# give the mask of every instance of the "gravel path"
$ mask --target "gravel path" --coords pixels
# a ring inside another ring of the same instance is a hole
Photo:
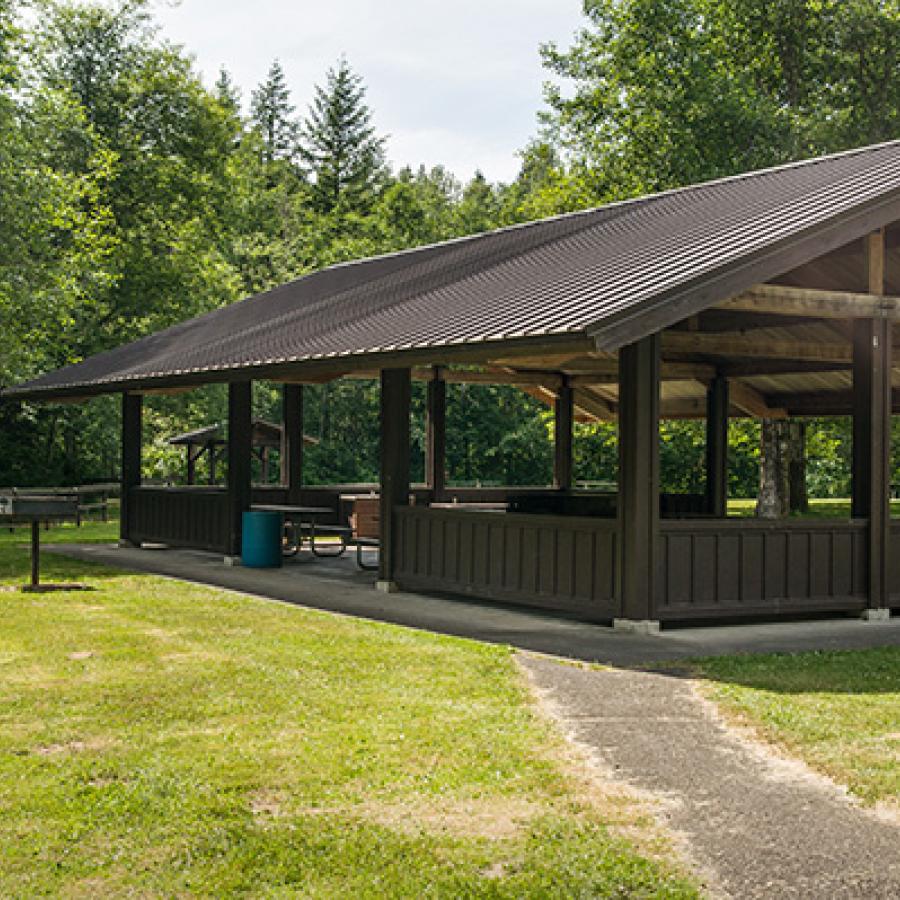
[[[841,788],[809,771],[803,764],[781,758],[727,726],[719,718],[712,704],[698,696],[689,680],[651,672],[624,670],[593,670],[521,653],[519,659],[539,692],[547,698],[567,731],[593,751],[619,778],[661,799],[662,815],[669,827],[685,839],[689,852],[702,871],[711,873],[713,892],[736,898],[900,898],[900,825],[856,805]]]

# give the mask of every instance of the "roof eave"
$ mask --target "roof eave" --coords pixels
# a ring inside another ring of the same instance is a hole
[[[301,383],[307,378],[311,380],[330,374],[336,377],[354,372],[385,368],[400,368],[418,365],[457,364],[472,364],[487,362],[495,356],[534,355],[542,352],[557,353],[563,347],[578,352],[593,350],[593,342],[582,330],[558,333],[491,339],[369,353],[360,353],[267,364],[247,365],[173,375],[136,377],[132,379],[93,383],[81,383],[55,387],[11,387],[0,391],[0,399],[25,402],[79,402],[99,396],[118,393],[143,393],[168,388],[200,387],[207,384],[237,382],[251,380],[294,381]]]

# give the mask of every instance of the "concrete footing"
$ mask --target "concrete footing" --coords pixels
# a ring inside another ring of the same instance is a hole
[[[223,562],[225,566],[232,567],[242,566],[242,560],[240,556],[235,556],[227,555],[223,557]]]
[[[377,580],[375,586],[377,591],[384,593],[395,593],[400,591],[399,586],[395,581],[381,580]]]
[[[865,621],[883,622],[888,621],[891,617],[891,610],[888,608],[870,608],[862,611],[861,618]]]
[[[613,621],[613,630],[619,632],[624,633],[646,635],[656,635],[660,633],[660,622],[657,620],[636,620],[620,618],[615,618]]]

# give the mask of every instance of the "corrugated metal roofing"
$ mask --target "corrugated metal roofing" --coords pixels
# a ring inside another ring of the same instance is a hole
[[[889,143],[694,186],[424,248],[330,268],[5,391],[8,396],[47,396],[112,389],[256,367],[294,367],[304,362],[529,338],[573,335],[590,336],[605,350],[653,332],[790,266],[775,253],[849,221],[859,234],[841,233],[843,243],[900,216],[900,140]],[[760,277],[760,260],[785,267]],[[824,251],[820,249],[809,248],[807,259]]]

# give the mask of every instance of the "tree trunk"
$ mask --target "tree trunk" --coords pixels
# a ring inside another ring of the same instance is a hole
[[[789,434],[788,465],[788,504],[790,513],[804,513],[808,511],[809,507],[806,479],[806,439],[807,423],[800,421],[787,422]]]
[[[781,518],[792,512],[805,512],[808,508],[808,499],[806,485],[806,456],[805,452],[806,424],[802,422],[766,419],[762,421],[759,490],[756,513],[761,518]]]
[[[789,484],[787,458],[787,436],[779,421],[764,418],[761,429],[760,478],[756,513],[759,518],[775,519],[785,516],[788,511]]]

